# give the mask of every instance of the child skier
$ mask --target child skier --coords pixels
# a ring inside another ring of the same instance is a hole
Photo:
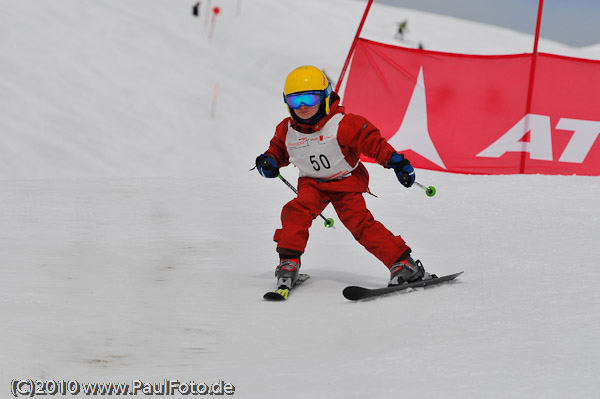
[[[380,134],[378,129],[361,116],[345,113],[344,107],[339,105],[340,97],[333,91],[325,74],[314,66],[303,66],[291,71],[285,82],[283,96],[290,114],[277,127],[267,151],[256,158],[256,165],[260,174],[268,179],[279,176],[279,168],[293,163],[299,170],[298,195],[283,207],[281,216],[282,226],[274,234],[280,261],[275,273],[278,287],[291,289],[298,279],[301,256],[305,249],[312,222],[331,202],[340,220],[353,235],[356,240],[390,269],[390,287],[424,278],[425,272],[420,260],[415,262],[410,256],[411,250],[402,238],[393,234],[373,218],[364,201],[363,193],[368,191],[368,172],[359,159],[362,153],[387,168],[392,168],[401,184],[409,188],[415,182],[415,171],[403,154],[397,153]]]

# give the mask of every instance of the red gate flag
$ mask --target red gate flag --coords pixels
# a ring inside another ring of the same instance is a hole
[[[600,175],[600,62],[541,53],[494,56],[454,54],[405,48],[359,39],[354,53],[343,99],[347,112],[361,114],[374,123],[397,151],[404,153],[416,167],[457,173],[502,174],[526,173]],[[532,57],[537,57],[531,96],[531,109],[526,112]]]

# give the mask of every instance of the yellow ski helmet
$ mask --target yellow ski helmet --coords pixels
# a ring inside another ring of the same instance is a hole
[[[293,70],[287,77],[285,82],[283,95],[285,103],[287,95],[301,92],[312,91],[322,91],[324,94],[326,115],[328,115],[330,111],[330,97],[332,90],[331,85],[326,76],[321,70],[313,66],[302,66]],[[289,105],[287,109],[291,111]]]

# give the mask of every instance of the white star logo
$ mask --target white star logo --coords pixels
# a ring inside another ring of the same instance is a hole
[[[388,141],[397,151],[406,150],[412,150],[443,169],[447,169],[440,157],[431,139],[430,134],[428,129],[425,87],[423,75],[423,68],[421,67],[414,90],[401,125],[397,132]]]

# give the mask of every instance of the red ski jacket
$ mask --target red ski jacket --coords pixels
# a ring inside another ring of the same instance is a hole
[[[280,168],[290,164],[288,152],[286,146],[286,139],[289,124],[296,130],[306,134],[318,133],[329,120],[336,114],[345,115],[338,125],[337,140],[344,156],[349,165],[358,165],[349,176],[341,179],[326,181],[322,181],[307,177],[300,177],[298,183],[298,189],[305,184],[313,184],[318,183],[318,189],[337,192],[364,192],[368,191],[369,174],[363,164],[359,162],[361,154],[371,158],[381,165],[387,168],[387,164],[395,150],[381,135],[379,130],[365,118],[359,115],[345,113],[344,107],[339,105],[339,96],[334,92],[331,96],[332,103],[330,107],[330,113],[314,125],[308,125],[302,124],[290,117],[285,118],[276,128],[275,135],[271,140],[269,148],[265,153],[273,158]]]

